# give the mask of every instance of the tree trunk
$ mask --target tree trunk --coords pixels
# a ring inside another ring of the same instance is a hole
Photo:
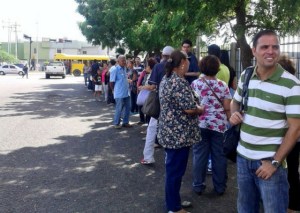
[[[253,56],[252,51],[249,45],[246,40],[245,36],[241,36],[240,38],[237,38],[237,45],[241,50],[241,56],[242,68],[243,70],[249,66],[253,65],[252,64],[252,60]]]
[[[242,68],[244,69],[247,67],[252,65],[251,61],[253,57],[253,55],[250,47],[248,43],[247,44],[246,35],[245,37],[247,29],[246,24],[246,5],[245,0],[240,0],[235,9],[236,15],[236,20],[237,22],[235,26],[234,25],[234,30],[237,37],[237,48],[238,46],[241,50],[241,54]]]

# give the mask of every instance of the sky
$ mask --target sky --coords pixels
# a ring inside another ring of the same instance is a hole
[[[18,40],[24,40],[23,34],[30,35],[35,42],[38,38],[39,42],[44,38],[57,39],[62,38],[66,38],[71,40],[86,41],[85,37],[82,35],[77,23],[78,22],[84,21],[84,17],[79,14],[76,10],[78,5],[74,0],[0,0],[1,4],[0,21],[0,42],[7,42],[9,37],[8,34],[8,26],[17,26],[17,32]],[[15,42],[15,31],[11,35],[11,42]]]

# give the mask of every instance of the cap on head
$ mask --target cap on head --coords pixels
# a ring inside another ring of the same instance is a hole
[[[208,47],[208,54],[211,55],[218,56],[216,57],[220,58],[221,52],[220,47],[218,45],[214,44],[213,44],[209,46]]]
[[[170,56],[174,50],[174,48],[170,46],[167,46],[163,48],[162,55],[165,55]]]

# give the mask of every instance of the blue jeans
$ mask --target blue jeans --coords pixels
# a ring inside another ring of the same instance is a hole
[[[180,192],[182,178],[185,173],[187,165],[190,147],[183,147],[185,148],[175,149],[165,149],[166,156],[165,159],[166,174],[165,179],[165,197],[167,210],[170,211],[176,212],[182,209],[181,203]]]
[[[289,187],[287,179],[287,170],[280,166],[270,179],[266,180],[257,177],[255,173],[257,169],[261,166],[261,160],[249,160],[237,155],[237,173],[238,191],[238,195],[237,208],[239,213],[259,213],[259,208],[261,200],[262,202],[265,213],[283,213],[287,212],[288,204],[288,193]]]
[[[193,190],[196,192],[201,193],[205,190],[206,186],[205,182],[206,176],[207,165],[208,161],[209,153],[211,153],[212,167],[212,176],[213,184],[215,192],[220,193],[224,193],[226,189],[226,183],[227,179],[226,176],[227,164],[227,160],[224,154],[223,149],[223,133],[207,129],[201,128],[201,134],[202,140],[197,144],[193,145]]]
[[[123,117],[123,124],[127,124],[129,123],[130,107],[130,96],[129,96],[125,98],[115,98],[116,105],[115,108],[115,112],[113,124],[115,125],[119,125],[120,123],[121,114]]]

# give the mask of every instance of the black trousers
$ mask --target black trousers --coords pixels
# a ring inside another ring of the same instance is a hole
[[[300,146],[300,142],[297,142],[296,146],[293,149],[290,153],[287,158],[288,170],[288,181],[290,185],[289,194],[289,209],[295,210],[296,211],[300,211],[300,204],[299,200],[300,196],[300,189],[299,170],[298,172],[299,166],[299,156]]]
[[[131,99],[131,110],[129,111],[133,112],[131,113],[138,112],[138,105],[136,104],[137,100],[137,93],[135,93],[131,91],[130,93]]]

